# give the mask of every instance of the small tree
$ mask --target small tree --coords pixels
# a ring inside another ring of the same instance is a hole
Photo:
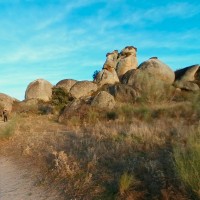
[[[95,70],[93,74],[93,80],[95,80],[97,76],[100,71],[99,70]]]

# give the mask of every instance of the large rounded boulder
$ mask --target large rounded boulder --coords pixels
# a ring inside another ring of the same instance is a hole
[[[69,92],[72,97],[77,99],[85,97],[89,97],[90,96],[95,92],[97,91],[97,84],[94,83],[89,81],[79,81],[75,83],[70,90],[70,92]]]
[[[152,77],[156,80],[160,80],[166,83],[167,84],[171,84],[173,83],[175,79],[175,75],[172,69],[167,65],[161,61],[156,57],[153,57],[148,60],[140,64],[138,68],[142,73]]]
[[[72,87],[77,81],[72,79],[66,79],[59,81],[56,85],[56,87],[62,88],[63,89],[67,92],[69,92]]]
[[[116,102],[115,101],[114,97],[110,94],[109,93],[104,91],[100,91],[95,97],[92,102],[91,105],[91,106],[104,109],[112,109],[115,105]]]
[[[51,99],[52,93],[52,89],[53,85],[49,82],[46,80],[42,79],[38,79],[34,81],[29,84],[26,90],[25,95],[25,100],[33,99],[37,99],[45,101],[49,101]]]
[[[0,93],[0,108],[1,110],[5,109],[9,111],[9,113],[12,109],[13,104],[16,100],[17,102],[17,100],[3,93]]]

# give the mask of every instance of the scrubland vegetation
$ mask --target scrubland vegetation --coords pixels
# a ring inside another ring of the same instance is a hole
[[[156,103],[148,102],[129,104],[119,104],[112,110],[101,110],[85,105],[77,112],[70,116],[65,124],[58,124],[58,113],[63,107],[64,103],[62,97],[59,102],[56,98],[52,99],[54,104],[51,112],[45,112],[49,105],[43,105],[43,107],[28,107],[25,109],[15,107],[16,113],[12,115],[12,120],[4,127],[1,128],[1,154],[8,153],[6,154],[13,155],[17,158],[26,160],[41,170],[41,176],[38,180],[38,185],[43,184],[54,183],[67,199],[104,200],[114,199],[139,200],[145,199],[162,200],[200,199],[200,125],[199,120],[200,114],[199,95],[194,93],[186,93],[182,92],[182,94]],[[63,94],[62,91],[55,91],[56,94]],[[52,111],[55,107],[56,111]]]

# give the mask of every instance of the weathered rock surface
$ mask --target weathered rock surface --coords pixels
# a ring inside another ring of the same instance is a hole
[[[56,84],[56,88],[57,87],[63,88],[66,92],[69,92],[72,87],[77,81],[72,79],[65,79],[60,81]]]
[[[103,67],[102,71],[99,72],[94,81],[94,82],[98,84],[99,88],[100,87],[106,84],[114,84],[119,82],[119,79],[116,72],[116,67],[118,60],[118,52],[119,51],[115,50],[111,53],[107,53],[106,58],[107,56],[107,58],[103,66]]]
[[[148,60],[140,64],[138,68],[142,73],[152,77],[155,78],[155,82],[156,80],[160,80],[166,83],[167,84],[171,84],[173,83],[175,79],[175,75],[171,68],[155,57],[153,57]]]
[[[66,105],[63,111],[59,117],[58,121],[60,122],[64,122],[72,116],[72,115],[75,116],[77,112],[81,107],[82,105],[82,101],[79,99],[74,99],[73,101]]]
[[[98,87],[97,88],[97,84],[94,83],[89,81],[79,81],[75,83],[70,90],[70,92],[69,92],[72,97],[78,99],[83,97],[87,97],[92,95],[92,93],[96,92]]]
[[[106,56],[107,58],[103,66],[103,69],[107,69],[109,71],[115,69],[116,69],[116,67],[118,59],[118,52],[119,51],[115,50],[111,53],[107,53]]]
[[[104,109],[106,108],[108,109],[112,109],[115,105],[116,102],[115,101],[114,97],[110,94],[108,92],[102,91],[98,93],[93,100],[91,104],[92,106]]]
[[[198,91],[200,86],[200,66],[198,65],[193,65],[188,67],[175,71],[176,81],[174,82],[174,86],[183,90],[194,91]]]
[[[103,70],[99,72],[95,80],[93,81],[98,84],[99,88],[100,87],[106,84],[114,84],[119,82],[119,79],[115,70],[113,68],[112,72],[110,69],[110,71],[106,69],[103,69]]]
[[[128,85],[122,84],[117,84],[113,85],[110,85],[109,87],[109,85],[102,88],[102,90],[106,91],[115,97],[115,100],[119,102],[128,102],[132,103],[136,102],[137,99],[140,95],[138,91],[137,91],[132,87]]]
[[[45,101],[49,101],[51,99],[52,93],[52,89],[53,85],[49,82],[43,79],[38,79],[34,81],[29,84],[26,90],[25,95],[25,100],[34,99],[39,99]]]
[[[194,81],[196,79],[195,74],[196,76],[196,74],[199,69],[199,65],[194,65],[178,70],[176,70],[175,73],[176,80],[187,81]],[[197,78],[198,79],[198,76]]]
[[[0,109],[3,109],[1,110],[5,109],[10,112],[12,109],[12,108],[14,101],[18,101],[17,100],[3,93],[0,93]]]
[[[179,88],[183,90],[192,91],[198,91],[200,89],[198,85],[196,83],[189,81],[181,81],[178,80],[174,82],[174,86],[177,88]]]
[[[137,59],[136,54],[137,49],[136,48],[132,46],[127,46],[129,47],[126,47],[121,51],[119,59],[116,70],[119,77],[119,78],[124,75],[127,71],[134,69],[136,69],[138,67],[138,63]]]

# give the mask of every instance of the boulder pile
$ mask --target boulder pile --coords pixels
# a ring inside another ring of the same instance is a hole
[[[143,62],[138,66],[137,55],[137,48],[133,46],[127,46],[119,52],[116,50],[106,54],[106,58],[101,71],[96,74],[93,81],[78,81],[71,79],[65,79],[60,81],[54,86],[49,82],[43,79],[38,79],[30,83],[27,88],[25,94],[25,100],[26,104],[36,104],[40,100],[47,102],[52,99],[52,88],[58,88],[66,92],[71,102],[70,104],[69,102],[64,110],[64,116],[60,116],[60,122],[67,117],[70,112],[80,109],[80,108],[84,103],[92,107],[96,107],[100,109],[112,109],[117,102],[124,102],[133,103],[144,97],[148,97],[153,94],[154,98],[158,96],[162,97],[168,95],[166,88],[176,93],[177,87],[179,91],[190,91],[195,92],[200,90],[200,67],[198,64],[180,69],[174,72],[169,66],[156,57],[153,57]],[[7,107],[10,111],[12,108],[13,98],[0,94],[0,103],[1,107]],[[58,96],[57,100],[59,100]]]

